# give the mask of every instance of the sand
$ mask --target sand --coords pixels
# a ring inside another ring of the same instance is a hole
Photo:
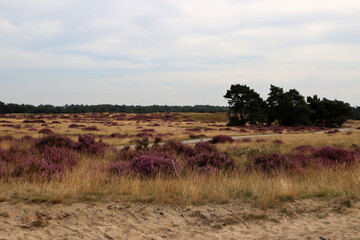
[[[302,200],[284,204],[284,205],[272,209],[262,210],[245,203],[237,203],[217,205],[193,206],[167,206],[139,203],[108,202],[94,203],[76,203],[69,205],[62,204],[30,203],[16,203],[4,202],[0,203],[0,239],[86,239],[222,239],[321,239],[360,239],[360,204],[338,200],[334,201],[312,200]]]

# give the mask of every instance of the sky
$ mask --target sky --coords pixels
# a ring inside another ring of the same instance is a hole
[[[226,106],[228,102],[222,97],[232,84],[246,84],[266,99],[271,84],[281,87],[286,91],[295,87],[304,97],[316,94],[320,97],[342,100],[354,106],[360,106],[360,0],[354,0],[154,0],[0,0],[0,101],[7,103],[46,104],[61,105],[72,104],[179,105],[193,105],[204,104]]]

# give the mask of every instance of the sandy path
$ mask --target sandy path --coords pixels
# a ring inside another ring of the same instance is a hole
[[[265,211],[254,208],[247,204],[232,204],[180,207],[162,206],[140,204],[111,202],[107,203],[78,203],[70,205],[27,204],[23,203],[13,204],[6,202],[0,203],[0,239],[120,239],[259,239],[317,239],[321,236],[327,239],[360,239],[360,204],[355,204],[348,208],[339,203],[307,200],[287,204],[280,208]]]
[[[265,137],[283,136],[290,135],[309,134],[323,134],[329,131],[317,131],[317,132],[297,133],[284,133],[278,134],[280,133],[270,134],[262,134],[246,135],[242,135],[230,136],[234,139],[254,138]],[[195,143],[211,141],[213,139],[211,138],[203,138],[199,139],[195,139],[187,140],[180,141],[184,144],[195,144]],[[333,130],[337,130],[341,132],[356,129],[354,128],[338,128],[336,129],[331,129]],[[125,146],[112,146],[116,149],[119,150],[124,149]],[[135,145],[127,145],[127,147],[134,148],[137,146]],[[163,142],[161,143],[159,143],[159,145],[163,145],[165,143]],[[147,146],[152,146],[153,144],[151,143]]]

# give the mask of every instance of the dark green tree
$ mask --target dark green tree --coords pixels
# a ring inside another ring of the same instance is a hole
[[[321,100],[315,95],[312,97],[307,97],[307,101],[311,110],[310,118],[314,125],[319,126],[331,127],[332,128],[337,127],[341,127],[344,122],[348,119],[355,116],[353,110],[349,104],[342,101],[336,100],[329,100],[325,98]]]
[[[309,117],[310,113],[310,109],[307,104],[304,97],[295,89],[291,89],[287,92],[284,92],[282,88],[272,85],[271,84],[270,89],[269,97],[267,98],[268,110],[268,114],[267,123],[270,124],[277,120],[279,125],[290,126],[295,126],[312,125]]]
[[[360,120],[360,108],[358,105],[357,107],[353,107],[353,116],[355,120]]]
[[[230,90],[227,90],[227,92],[224,96],[224,98],[228,99],[229,109],[229,125],[244,125],[248,122],[251,124],[263,124],[266,119],[266,104],[259,94],[252,89],[245,85],[235,84],[237,85],[231,85]]]

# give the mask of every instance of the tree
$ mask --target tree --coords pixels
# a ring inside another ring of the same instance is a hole
[[[280,125],[288,126],[307,125],[311,125],[311,122],[309,118],[310,113],[310,109],[307,104],[304,97],[295,89],[291,89],[287,92],[284,92],[282,88],[272,85],[271,84],[270,89],[269,97],[267,99],[268,110],[268,114],[267,123],[272,124],[276,119]]]
[[[259,94],[252,89],[245,85],[235,84],[237,85],[231,85],[230,90],[227,90],[227,92],[224,96],[224,98],[228,99],[229,109],[229,125],[244,125],[248,122],[251,124],[263,124],[266,119],[266,104]]]
[[[355,120],[360,120],[360,108],[358,105],[357,107],[353,107],[353,115]]]
[[[329,100],[325,98],[321,100],[315,95],[312,97],[308,97],[307,100],[311,110],[310,118],[314,125],[319,126],[332,127],[330,128],[337,127],[341,127],[344,122],[349,118],[353,117],[353,110],[349,104],[342,101],[336,100]]]

